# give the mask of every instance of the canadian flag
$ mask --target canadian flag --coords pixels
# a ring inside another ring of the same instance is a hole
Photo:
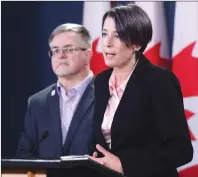
[[[165,15],[164,11],[163,2],[140,2],[138,1],[134,3],[136,4],[144,10],[145,10],[149,17],[150,17],[153,29],[153,34],[151,42],[148,45],[144,53],[147,58],[154,64],[169,68],[171,64],[170,55],[168,46],[168,39],[165,20]]]
[[[178,169],[181,177],[198,177],[198,2],[176,2],[175,15],[174,29],[174,33],[172,61],[172,70],[180,81],[181,86],[183,95],[184,104],[185,112],[188,123],[189,129],[194,150],[194,156],[192,161],[186,165],[183,166]]]
[[[106,11],[108,11],[111,7],[111,6],[110,2],[86,2],[85,0],[84,4],[83,15],[83,24],[89,31],[91,36],[92,42],[93,57],[92,57],[90,65],[91,69],[94,73],[95,75],[104,70],[108,68],[105,64],[104,61],[102,53],[101,44],[102,18]]]

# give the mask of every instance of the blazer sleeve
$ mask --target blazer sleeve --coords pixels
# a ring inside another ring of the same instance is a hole
[[[16,154],[19,157],[32,157],[36,155],[36,150],[33,154],[33,149],[35,148],[36,142],[36,135],[34,126],[35,122],[34,117],[32,114],[32,103],[31,96],[28,100],[27,113],[26,111],[24,122],[24,130],[21,134],[20,139],[18,144],[18,148]]]
[[[150,94],[151,98],[151,112],[155,119],[156,124],[163,139],[163,143],[158,148],[155,152],[150,152],[140,148],[135,149],[126,151],[121,153],[119,157],[121,161],[125,175],[132,177],[137,177],[150,176],[157,176],[157,174],[163,174],[168,171],[174,170],[178,167],[183,165],[191,161],[193,156],[193,150],[189,134],[188,127],[184,112],[183,101],[181,90],[179,82],[172,72],[164,71],[153,84]]]

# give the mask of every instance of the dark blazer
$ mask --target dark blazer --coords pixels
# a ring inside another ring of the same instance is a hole
[[[111,69],[105,71],[98,75],[95,80],[95,106],[93,127],[95,139],[95,144],[99,144],[120,158],[125,175],[129,177],[174,177],[178,176],[176,168],[191,161],[193,156],[193,151],[188,130],[187,122],[185,117],[183,103],[182,95],[179,82],[172,72],[151,64],[144,56],[140,54],[138,63],[126,86],[125,91],[122,97],[115,114],[111,129],[111,141],[112,139],[111,149],[109,149],[101,132],[101,126],[104,114],[109,97],[110,97],[108,85],[109,79],[113,70]]]
[[[17,152],[17,156],[27,157],[34,156],[48,158],[54,158],[59,157],[63,155],[79,155],[90,154],[93,150],[90,143],[91,139],[92,127],[92,120],[94,108],[94,90],[93,79],[87,87],[77,107],[72,120],[67,136],[67,137],[63,147],[62,142],[62,136],[60,115],[59,102],[59,98],[56,87],[56,83],[39,92],[29,98],[28,103],[28,107],[27,112],[25,118],[25,129],[21,136],[19,143]],[[49,136],[44,140],[40,144],[38,142],[46,128],[49,132]],[[34,153],[33,152],[37,144],[39,144]]]

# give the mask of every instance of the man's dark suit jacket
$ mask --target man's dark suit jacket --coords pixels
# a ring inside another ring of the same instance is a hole
[[[92,127],[92,122],[94,107],[94,90],[93,79],[87,87],[77,107],[75,112],[71,123],[69,129],[64,145],[62,145],[62,135],[60,114],[59,103],[59,98],[56,87],[56,83],[52,85],[32,96],[30,98],[28,102],[28,107],[27,112],[25,118],[25,130],[22,134],[19,143],[17,152],[17,156],[25,157],[29,157],[33,156],[47,158],[56,158],[65,155],[79,155],[90,154],[93,150],[90,143],[91,139]],[[49,136],[39,144],[39,140],[43,134],[44,130],[49,130]],[[33,153],[34,149],[38,143],[39,145]]]
[[[193,152],[184,111],[182,95],[179,82],[172,72],[153,65],[141,54],[140,54],[138,63],[126,86],[125,90],[114,116],[111,129],[111,141],[112,139],[111,149],[109,149],[101,132],[101,126],[106,106],[110,96],[109,93],[109,79],[113,70],[111,69],[104,71],[97,76],[95,80],[95,108],[93,121],[95,141],[95,144],[100,144],[109,151],[118,156],[121,161],[124,172],[125,175],[129,177],[174,177],[178,176],[176,168],[192,160]]]

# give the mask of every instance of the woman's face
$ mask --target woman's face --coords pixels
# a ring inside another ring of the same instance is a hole
[[[110,17],[107,17],[104,22],[102,33],[102,38],[103,54],[105,62],[106,65],[110,67],[116,67],[120,68],[124,67],[129,64],[129,63],[132,59],[132,55],[134,54],[134,47],[136,46],[127,47],[120,39],[116,30],[115,22],[113,21],[115,20]]]

